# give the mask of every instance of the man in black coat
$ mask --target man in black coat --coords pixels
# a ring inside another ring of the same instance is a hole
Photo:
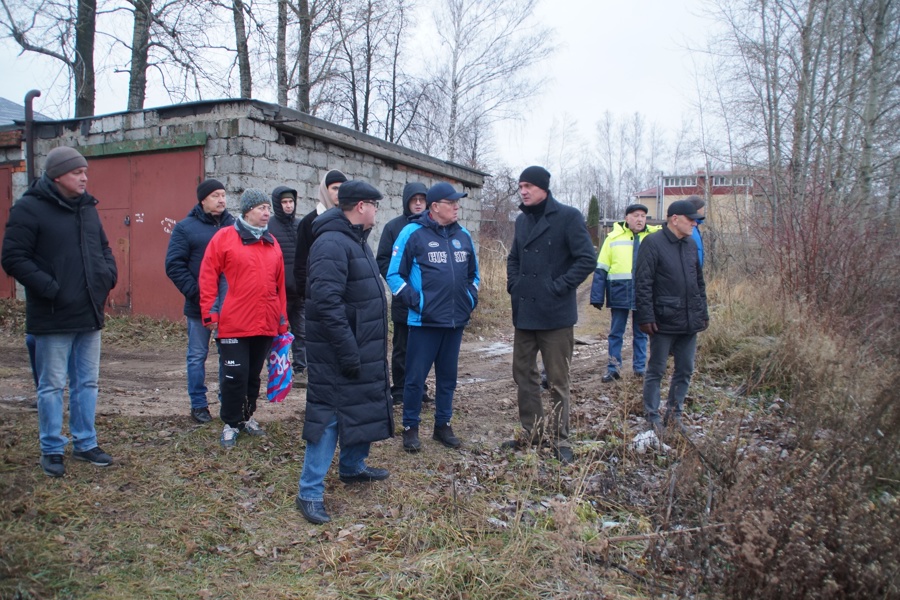
[[[362,181],[347,181],[339,187],[339,205],[323,213],[313,224],[314,241],[309,254],[306,302],[308,367],[309,375],[303,437],[307,442],[296,505],[306,519],[316,525],[330,521],[323,502],[324,480],[340,441],[339,477],[345,484],[387,479],[389,471],[365,465],[371,442],[392,437],[394,428],[387,364],[387,303],[377,264],[366,239],[374,224],[379,200],[382,196],[377,189]]]
[[[60,477],[65,474],[64,455],[69,439],[62,434],[64,391],[68,380],[69,392],[69,429],[73,443],[73,458],[101,466],[109,466],[113,459],[98,446],[95,419],[104,310],[108,295],[118,281],[116,264],[96,208],[98,201],[86,192],[88,164],[85,158],[73,148],[59,147],[48,152],[44,173],[12,207],[6,227],[0,261],[4,270],[22,284],[26,292],[26,333],[34,335],[38,378],[38,407],[41,467],[48,476]]]
[[[518,388],[518,406],[525,439],[505,442],[502,447],[515,448],[540,443],[545,427],[551,427],[551,441],[558,459],[565,464],[575,460],[569,441],[570,366],[574,347],[574,325],[577,321],[576,289],[593,272],[595,261],[594,249],[582,215],[577,209],[561,204],[554,199],[550,191],[550,173],[538,166],[530,166],[519,177],[519,192],[522,199],[521,213],[516,219],[514,240],[508,257],[507,270],[507,290],[511,297],[514,327],[513,376]],[[546,370],[552,405],[550,424],[545,417],[541,396],[541,377],[536,365],[538,351]]]
[[[418,181],[405,184],[402,195],[403,203],[403,214],[392,219],[384,226],[379,243],[376,258],[381,275],[386,279],[392,255],[393,246],[403,228],[410,223],[410,218],[425,211],[427,187]],[[405,365],[409,328],[407,323],[408,308],[398,301],[392,301],[391,306],[391,318],[393,325],[391,364],[391,375],[392,379],[391,392],[394,405],[403,405],[403,394],[406,378]],[[425,403],[430,401],[426,389],[422,399]]]
[[[197,203],[186,217],[177,223],[172,232],[165,260],[166,273],[185,298],[183,313],[186,317],[188,338],[186,357],[187,384],[190,403],[190,415],[195,422],[203,424],[211,421],[212,417],[208,408],[205,366],[209,350],[210,332],[202,323],[199,302],[199,287],[198,282],[200,267],[205,250],[211,239],[221,228],[233,225],[235,219],[226,209],[226,192],[223,184],[215,179],[205,179],[197,188]]]
[[[704,278],[692,232],[697,219],[701,217],[691,202],[683,200],[671,203],[667,213],[667,225],[660,231],[646,237],[639,250],[635,276],[636,321],[642,331],[650,335],[650,353],[643,385],[643,400],[646,419],[655,431],[672,422],[681,429],[683,405],[694,367],[697,333],[706,329],[709,321]],[[667,360],[670,353],[674,356],[674,369],[670,384],[665,420],[661,423],[659,414],[660,396],[660,381],[666,369]]]
[[[268,222],[268,230],[278,241],[282,251],[285,268],[285,288],[287,299],[287,314],[291,331],[294,335],[292,349],[293,387],[306,388],[306,355],[305,344],[304,297],[297,287],[294,272],[294,266],[299,221],[296,217],[297,199],[297,190],[284,186],[277,186],[272,193],[273,218]]]

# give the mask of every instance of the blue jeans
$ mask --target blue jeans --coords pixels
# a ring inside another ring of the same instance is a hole
[[[674,370],[671,379],[667,403],[667,411],[678,417],[682,414],[684,402],[694,367],[697,334],[674,335],[657,333],[650,337],[650,356],[643,384],[643,400],[646,421],[657,425],[662,421],[659,414],[661,377],[665,374],[669,353],[674,356]]]
[[[208,389],[205,382],[206,374],[205,366],[208,356],[211,331],[203,326],[200,318],[187,317],[187,330],[188,338],[186,358],[188,392],[192,409],[208,407],[207,395]]]
[[[406,377],[403,396],[403,427],[418,427],[420,419],[426,377],[433,364],[436,378],[435,395],[435,426],[441,426],[451,423],[453,398],[457,382],[458,360],[464,327],[450,328],[409,326],[406,359]]]
[[[318,442],[307,442],[302,471],[298,486],[298,497],[304,501],[322,501],[324,494],[324,480],[333,459],[338,440],[338,423],[336,415],[331,422],[324,430]],[[370,446],[369,442],[340,447],[339,473],[344,476],[350,476],[358,474],[366,469],[365,459],[369,456]]]
[[[64,454],[68,440],[62,433],[64,391],[68,380],[69,392],[69,429],[75,450],[81,452],[93,449],[98,446],[94,424],[97,398],[101,344],[101,331],[94,331],[64,334],[35,335],[35,355],[38,374],[38,407],[40,446],[43,455]]]
[[[611,313],[611,324],[608,339],[608,353],[609,357],[608,368],[608,373],[616,373],[622,365],[622,354],[623,340],[630,311],[626,309],[620,309],[612,308]],[[646,357],[647,335],[640,330],[632,315],[633,351],[633,372],[638,373],[643,373],[645,369]]]

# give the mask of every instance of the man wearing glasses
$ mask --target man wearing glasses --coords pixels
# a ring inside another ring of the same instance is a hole
[[[647,236],[639,249],[635,277],[636,321],[642,331],[650,336],[650,354],[643,384],[643,400],[646,420],[657,434],[670,423],[681,430],[683,405],[694,366],[697,333],[707,328],[709,319],[704,279],[692,233],[696,220],[701,216],[690,201],[681,200],[672,203],[667,210],[667,225],[660,231]],[[660,398],[660,383],[670,352],[674,358],[674,369],[669,390],[665,418],[661,421],[659,412]]]
[[[458,223],[459,200],[468,194],[456,191],[450,183],[440,182],[430,188],[426,195],[427,209],[402,230],[394,245],[387,278],[395,302],[399,302],[409,308],[407,323],[409,328],[406,362],[406,379],[403,394],[403,446],[405,451],[413,453],[422,449],[418,434],[425,378],[433,364],[436,372],[434,440],[450,448],[458,448],[461,444],[451,427],[453,397],[457,381],[458,360],[463,331],[477,303],[480,278],[474,245],[468,231]]]
[[[389,471],[366,465],[371,442],[392,437],[394,428],[387,364],[387,303],[377,264],[366,239],[375,223],[380,192],[364,181],[352,180],[342,183],[338,191],[338,205],[324,212],[312,223],[313,243],[310,250],[307,270],[306,329],[308,380],[303,438],[307,443],[296,504],[306,520],[317,525],[331,521],[323,502],[325,478],[339,442],[339,478],[346,484],[371,482],[388,478]]]

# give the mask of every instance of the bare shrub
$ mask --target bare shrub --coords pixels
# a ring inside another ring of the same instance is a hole
[[[835,443],[825,443],[821,451],[801,451],[784,460],[775,455],[757,458],[758,462],[743,465],[736,482],[712,516],[713,520],[727,525],[712,543],[713,577],[730,598],[860,598],[890,597],[900,593],[897,576],[900,553],[895,537],[900,528],[900,506],[894,497],[886,501],[872,500],[873,491],[879,487],[872,470],[860,461],[859,446],[847,448],[848,440],[839,440]]]
[[[506,262],[508,254],[508,247],[501,241],[497,240],[483,239],[479,251],[479,266],[481,278],[481,283],[479,291],[479,303],[471,318],[470,325],[467,331],[472,332],[492,332],[503,327],[511,326],[511,306],[509,296],[506,290]]]
[[[785,410],[768,414],[756,408],[768,405],[738,399],[675,468],[672,491],[660,513],[677,515],[686,525],[708,526],[687,545],[666,547],[655,554],[662,565],[668,560],[704,573],[705,583],[728,598],[846,598],[897,597],[900,593],[900,552],[895,539],[900,526],[900,410],[896,391],[900,385],[897,360],[839,327],[832,328],[816,318],[810,306],[775,295],[771,279],[734,283],[712,281],[709,289],[714,309],[710,330],[701,337],[701,368],[728,377],[738,373],[746,382],[740,389],[748,397],[761,392],[783,397]],[[687,589],[699,589],[700,579],[686,582]]]
[[[760,227],[755,229],[762,250],[779,282],[780,295],[799,309],[804,318],[812,319],[826,329],[855,336],[866,344],[896,355],[900,337],[896,326],[900,304],[900,284],[896,275],[900,270],[900,247],[897,243],[898,215],[875,202],[870,203],[841,201],[828,192],[824,185],[810,189],[798,198],[789,197],[774,215],[760,219]]]

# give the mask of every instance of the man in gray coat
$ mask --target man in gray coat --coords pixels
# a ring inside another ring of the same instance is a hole
[[[505,442],[501,447],[513,449],[540,442],[547,424],[541,398],[541,379],[536,362],[539,351],[546,371],[552,404],[550,420],[551,440],[557,458],[566,465],[575,459],[569,441],[570,366],[574,347],[574,325],[577,321],[576,289],[594,271],[595,253],[583,217],[577,209],[561,204],[553,198],[549,188],[551,174],[542,167],[530,166],[519,177],[519,191],[522,201],[515,225],[515,234],[507,265],[507,290],[511,297],[514,327],[513,376],[518,388],[518,406],[525,439]]]

